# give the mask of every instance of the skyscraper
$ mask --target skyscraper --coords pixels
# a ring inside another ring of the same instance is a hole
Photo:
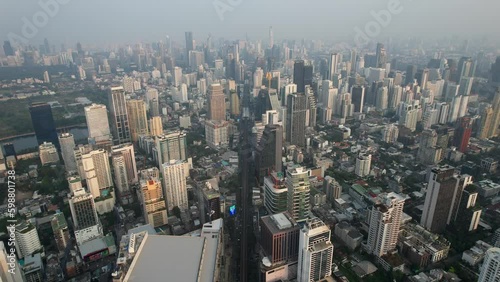
[[[147,224],[149,224],[155,228],[161,226],[168,224],[167,217],[167,213],[164,195],[163,192],[160,180],[155,177],[147,177],[140,180],[141,194],[141,198],[143,210],[144,217]]]
[[[45,142],[50,142],[59,148],[59,144],[58,137],[50,105],[46,103],[33,103],[29,108],[30,113],[33,127],[35,132],[36,137],[39,145]]]
[[[376,204],[372,208],[367,217],[369,226],[367,245],[369,252],[379,257],[380,257],[386,254],[390,251],[395,250],[403,212],[404,203],[405,201],[403,197],[393,192],[389,193],[380,194]]]
[[[29,256],[43,248],[40,242],[36,227],[28,221],[21,220],[15,227],[15,234],[16,242],[15,246],[17,255],[19,259]]]
[[[189,52],[194,50],[194,46],[193,33],[190,31],[186,32],[185,32],[186,50],[186,60],[189,66]]]
[[[66,171],[77,171],[77,166],[75,157],[74,153],[75,143],[73,135],[70,133],[62,133],[59,137],[59,141],[61,148],[61,153],[64,163]]]
[[[500,124],[500,88],[498,88],[496,92],[492,103],[493,111],[493,116],[490,128],[489,129],[488,136],[487,138],[493,137],[498,135],[498,128]]]
[[[341,63],[340,60],[341,55],[337,53],[333,53],[329,55],[328,60],[328,75],[326,79],[329,80],[333,81],[333,75],[338,73],[338,65]]]
[[[298,260],[299,238],[300,227],[297,222],[286,212],[275,214],[261,217],[260,221],[261,223],[261,238],[260,243],[265,254],[272,264],[288,261],[289,262],[294,262]]]
[[[331,231],[328,226],[325,225],[324,222],[317,218],[314,218],[306,221],[304,226],[299,233],[299,246],[297,278],[297,282],[323,281],[327,277],[331,276],[333,256],[333,245],[330,239],[331,235]]]
[[[3,48],[5,56],[14,56],[15,54],[10,42],[11,41],[4,41]]]
[[[467,152],[470,136],[471,138],[472,128],[472,122],[470,117],[462,117],[459,121],[458,126],[455,132],[454,139],[454,144],[460,152],[465,153]]]
[[[491,248],[487,250],[482,266],[480,268],[480,272],[478,282],[493,282],[500,281],[500,248]]]
[[[413,84],[414,80],[417,70],[417,66],[415,65],[408,65],[407,68],[405,78],[405,85],[412,84]]]
[[[226,120],[226,107],[225,98],[221,84],[210,84],[208,91],[208,119],[211,120],[223,121]]]
[[[58,152],[54,145],[49,142],[45,142],[39,146],[39,154],[40,160],[42,165],[58,163],[59,161],[59,157]]]
[[[125,93],[123,87],[111,87],[108,96],[110,108],[110,112],[112,120],[113,135],[116,143],[119,144],[131,142],[131,136],[130,127],[125,98]]]
[[[381,43],[377,43],[376,56],[376,68],[386,68],[387,58],[386,51],[384,45]]]
[[[159,116],[153,116],[149,121],[149,125],[150,135],[153,136],[159,136],[163,134],[163,129],[162,118]]]
[[[455,168],[444,164],[443,166],[432,168],[427,188],[426,195],[421,221],[421,225],[431,232],[438,233],[442,233],[450,222],[454,221],[460,202],[460,198],[464,189],[467,185],[472,184],[472,177],[468,175],[455,175]]]
[[[311,85],[312,83],[312,76],[313,70],[312,66],[304,64],[306,63],[302,60],[296,60],[294,66],[293,81],[297,86],[297,92],[305,92],[305,86],[307,85]]]
[[[305,147],[305,127],[307,107],[307,96],[303,93],[297,93],[295,94],[289,94],[287,98],[287,104],[286,135],[286,140],[288,143],[302,147]]]
[[[51,220],[51,225],[54,236],[56,243],[59,252],[64,252],[67,246],[70,242],[70,237],[69,230],[64,214],[61,212],[59,212],[53,216]]]
[[[281,125],[273,124],[269,124],[265,126],[264,132],[256,149],[256,163],[259,180],[262,181],[264,177],[271,171],[282,172],[282,157],[283,135],[283,129]]]
[[[286,186],[288,190],[288,211],[295,221],[302,221],[306,220],[309,216],[310,208],[310,190],[309,173],[310,171],[303,167],[296,167],[286,170]]]
[[[134,184],[138,182],[138,176],[135,158],[135,154],[134,147],[131,143],[124,143],[126,144],[122,144],[111,147],[111,152],[112,156],[115,155],[123,155],[124,157],[127,175],[128,183],[130,184]]]
[[[271,172],[268,176],[264,177],[264,205],[269,213],[270,214],[276,214],[282,212],[287,211],[287,203],[288,199],[287,194],[288,190],[285,182],[285,178],[283,172]]]
[[[363,111],[365,92],[365,87],[361,85],[354,85],[351,89],[351,99],[354,106],[354,112],[356,113],[360,113]]]
[[[18,271],[8,272],[12,269],[20,270],[21,268],[15,256],[13,261],[10,260],[10,256],[11,252],[7,252],[5,245],[2,240],[0,243],[0,277],[1,281],[8,282],[12,282],[25,281],[23,277],[23,271]]]
[[[172,211],[174,207],[178,207],[182,211],[186,211],[188,208],[188,200],[186,182],[186,177],[188,168],[185,161],[177,160],[170,160],[169,162],[162,164],[161,169],[162,174],[163,178],[163,183],[164,193],[166,197],[167,207],[168,211]]]
[[[130,130],[132,139],[132,142],[136,143],[138,140],[140,135],[147,135],[149,131],[148,128],[148,124],[146,110],[146,106],[143,100],[137,99],[126,100],[127,114],[128,112]]]
[[[181,131],[176,131],[174,132],[167,133],[157,137],[155,142],[155,146],[157,157],[157,161],[158,165],[163,165],[161,164],[167,163],[171,160],[187,160],[187,147],[186,134]]]
[[[111,175],[111,170],[109,162],[108,153],[103,148],[98,150],[94,150],[87,154],[82,155],[82,162],[84,173],[84,177],[86,181],[88,189],[94,198],[97,198],[103,196],[107,196],[111,187],[113,187],[113,183]]]
[[[93,197],[90,193],[86,193],[84,189],[80,189],[73,192],[73,196],[69,199],[69,203],[73,221],[76,241],[79,246],[82,243],[103,235],[103,231],[97,213]]]

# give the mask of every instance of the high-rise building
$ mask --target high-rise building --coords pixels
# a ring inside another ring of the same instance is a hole
[[[325,192],[327,199],[330,203],[334,203],[335,200],[340,198],[340,197],[342,193],[342,187],[335,179],[330,176],[325,176],[323,183],[323,189]]]
[[[188,200],[186,182],[186,175],[188,175],[186,171],[188,168],[185,161],[179,160],[171,160],[161,165],[161,169],[163,180],[163,184],[164,192],[166,199],[167,207],[168,211],[172,211],[174,207],[178,207],[182,211],[186,211],[188,208]]]
[[[266,256],[272,264],[287,262],[295,262],[298,260],[299,244],[299,237],[300,227],[294,219],[286,212],[279,213],[261,217],[260,221],[261,229],[261,238],[260,243]]]
[[[125,94],[123,87],[111,87],[108,96],[110,109],[110,113],[112,120],[113,135],[116,143],[120,144],[123,143],[131,142],[131,134],[130,129],[129,118],[126,105]]]
[[[173,85],[176,87],[179,87],[182,83],[182,69],[183,68],[175,66],[177,67],[174,67],[173,81]]]
[[[364,177],[369,175],[371,170],[371,155],[369,154],[359,154],[357,158],[356,159],[355,174],[361,177]]]
[[[108,153],[103,149],[98,149],[100,150],[95,150],[81,156],[82,164],[84,172],[84,178],[86,181],[88,189],[94,198],[108,195],[109,191],[113,187],[113,183],[111,175],[111,171],[109,162]]]
[[[71,171],[77,171],[77,166],[74,153],[75,143],[73,135],[70,133],[62,133],[59,137],[59,141],[61,148],[61,153],[64,163],[66,171],[70,172]]]
[[[491,282],[500,281],[500,248],[493,247],[487,250],[482,266],[480,268],[480,272],[478,282]]]
[[[238,94],[239,93],[233,92],[230,95],[230,103],[231,115],[238,116],[240,115],[240,100]]]
[[[436,131],[432,129],[425,129],[420,136],[419,148],[417,154],[417,160],[421,163],[425,165],[435,165],[441,161],[442,152],[443,148],[438,145],[438,135]]]
[[[455,175],[455,168],[447,165],[432,168],[427,187],[426,196],[420,224],[428,230],[435,233],[441,233],[445,230],[446,226],[456,218],[456,214],[460,203],[460,198],[464,189],[467,185],[472,184],[472,177],[468,175]]]
[[[149,120],[149,124],[150,134],[152,136],[159,136],[163,134],[163,129],[162,118],[159,116],[154,116]]]
[[[226,120],[226,107],[225,98],[221,84],[210,84],[208,91],[208,119],[211,120],[223,121]]]
[[[399,128],[394,124],[387,124],[382,130],[382,134],[381,132],[382,137],[382,141],[388,143],[396,143],[399,135]]]
[[[400,113],[399,124],[411,130],[412,132],[416,130],[416,126],[418,121],[419,113],[421,113],[421,107],[418,100],[415,100],[411,103],[404,103],[402,102],[400,106]]]
[[[300,94],[305,92],[305,86],[308,85],[312,86],[312,82],[313,68],[311,65],[305,65],[304,61],[302,60],[296,60],[294,66],[293,81],[297,86],[297,90]]]
[[[124,158],[128,182],[130,184],[134,184],[138,182],[138,176],[135,158],[134,146],[130,143],[122,144],[111,147],[111,153],[112,157],[119,155],[122,155]]]
[[[5,56],[14,56],[15,54],[14,50],[11,45],[10,41],[4,41],[3,48]]]
[[[288,201],[287,205],[288,211],[295,221],[305,221],[309,217],[310,207],[310,188],[309,175],[310,171],[303,167],[295,167],[287,170],[286,173],[286,186],[288,190],[287,193]]]
[[[143,100],[137,99],[126,100],[126,104],[129,121],[130,130],[132,142],[136,143],[138,140],[140,135],[147,135],[149,132],[148,127],[148,123],[146,110],[146,106]]]
[[[367,217],[369,227],[367,243],[367,248],[369,252],[379,257],[384,255],[391,251],[396,249],[397,241],[403,213],[404,202],[405,202],[404,198],[393,192],[389,193],[380,194],[377,203],[372,208]]]
[[[326,79],[328,80],[332,80],[333,82],[333,76],[338,73],[338,66],[341,62],[341,54],[337,53],[333,53],[329,55],[328,60],[328,75]]]
[[[381,43],[377,43],[376,54],[376,67],[379,68],[386,68],[387,58],[387,56],[385,48],[383,44]]]
[[[307,96],[303,93],[298,93],[294,94],[288,94],[287,101],[286,140],[288,143],[302,147],[305,147],[305,127],[307,107]]]
[[[480,123],[480,127],[478,131],[477,132],[477,137],[481,139],[486,139],[490,137],[489,134],[490,129],[492,126],[493,119],[495,114],[494,115],[493,108],[490,106],[492,105],[488,105],[482,109],[480,113],[481,115]]]
[[[462,194],[460,198],[458,209],[453,220],[457,229],[466,232],[472,231],[476,230],[479,224],[482,210],[478,204],[476,203],[478,198],[478,192],[476,191],[476,187],[472,185],[467,185],[464,189]]]
[[[5,245],[2,240],[0,243],[0,277],[1,281],[6,282],[12,282],[25,281],[23,277],[23,273],[19,264],[16,258],[10,256],[12,252],[7,252]],[[14,269],[18,271],[8,271]]]
[[[187,160],[187,147],[186,134],[181,131],[175,131],[158,136],[155,141],[155,146],[157,157],[156,155],[158,165],[165,163],[167,163],[171,160]]]
[[[304,226],[300,231],[299,236],[299,250],[298,259],[297,282],[323,281],[326,278],[331,276],[332,270],[333,254],[334,248],[332,242],[330,241],[331,235],[331,231],[327,225],[318,218],[314,218],[306,221]]]
[[[405,85],[412,84],[413,84],[417,70],[417,66],[415,65],[408,65],[407,68],[405,78]]]
[[[457,147],[458,151],[463,152],[461,153],[466,153],[468,148],[469,140],[471,136],[472,130],[472,121],[470,117],[462,117],[459,121],[458,127],[455,131],[454,140],[454,146]]]
[[[30,113],[33,127],[34,129],[38,144],[40,145],[46,142],[50,142],[59,148],[58,137],[55,125],[51,108],[50,104],[44,103],[33,103],[29,108]]]
[[[454,79],[457,83],[460,82],[461,78],[464,77],[473,77],[475,74],[476,65],[472,58],[470,57],[462,57],[459,61],[458,65],[458,69],[456,75]]]
[[[288,189],[286,185],[285,178],[282,172],[271,172],[268,176],[264,177],[264,205],[267,210],[270,214],[276,214],[282,212],[287,211],[288,195]]]
[[[490,82],[497,85],[497,86],[500,85],[500,56],[497,56],[495,63],[494,62],[491,66],[490,74],[491,72],[491,78]]]
[[[84,108],[85,112],[86,119],[89,135],[89,144],[99,144],[106,143],[110,144],[112,139],[110,131],[107,109],[105,105],[99,104],[93,104]]]
[[[69,201],[70,208],[72,216],[76,240],[78,245],[103,235],[103,231],[97,213],[94,201],[94,197],[90,193],[86,193],[84,189],[80,189],[75,191]]]
[[[492,103],[493,111],[493,116],[490,128],[488,134],[488,138],[493,137],[498,135],[498,128],[500,124],[500,88],[498,88],[496,92]]]
[[[59,212],[52,217],[51,221],[51,225],[54,236],[56,243],[59,252],[63,252],[65,251],[67,246],[70,242],[70,237],[69,230],[64,214],[65,213]]]
[[[213,148],[217,148],[224,147],[229,145],[229,123],[226,121],[221,121],[209,120],[205,122],[205,139],[208,145]]]
[[[365,91],[365,87],[361,85],[354,85],[351,89],[351,99],[354,106],[354,112],[359,113],[363,112],[364,101]]]
[[[15,225],[15,234],[16,242],[15,246],[17,255],[19,259],[29,256],[37,252],[42,250],[42,246],[40,242],[36,227],[28,221],[22,221]]]
[[[58,163],[59,161],[59,155],[56,148],[52,143],[48,142],[45,142],[39,146],[39,155],[41,162],[42,165]]]
[[[376,99],[376,109],[379,111],[385,111],[388,107],[388,89],[387,87],[383,87],[378,89]]]
[[[190,31],[186,31],[188,32],[185,32],[186,51],[186,61],[188,64],[189,66],[189,52],[194,50],[194,43],[195,45],[193,38],[193,33]]]
[[[141,191],[141,199],[145,221],[149,224],[155,228],[161,226],[168,224],[167,217],[167,212],[165,200],[160,180],[156,177],[147,177],[141,179],[140,183]]]
[[[256,162],[257,170],[259,177],[260,181],[271,171],[275,171],[282,172],[282,158],[283,136],[283,130],[281,125],[273,124],[269,124],[265,126],[263,134],[257,147],[255,152],[256,156]]]

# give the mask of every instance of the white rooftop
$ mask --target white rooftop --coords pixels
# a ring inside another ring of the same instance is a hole
[[[280,230],[290,228],[292,227],[292,223],[290,221],[283,213],[279,213],[271,216],[272,220],[276,223],[276,225]]]

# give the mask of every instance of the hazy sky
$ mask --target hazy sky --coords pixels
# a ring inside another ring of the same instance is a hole
[[[364,29],[367,23],[373,20],[372,11],[386,10],[389,2],[397,0],[154,0],[63,0],[69,3],[59,5],[59,11],[49,18],[46,25],[40,28],[34,37],[28,40],[30,44],[39,45],[46,36],[52,44],[64,43],[68,46],[74,46],[75,42],[80,41],[84,44],[132,43],[142,41],[163,40],[168,33],[175,40],[184,42],[184,31],[192,31],[197,42],[204,41],[210,32],[214,38],[224,37],[230,39],[244,38],[247,32],[250,39],[268,39],[268,26],[273,26],[276,41],[284,38],[333,40],[340,38],[352,38],[355,26]],[[500,0],[399,0],[402,11],[398,14],[393,14],[388,27],[383,27],[378,36],[399,35],[429,35],[433,36],[447,33],[459,34],[462,38],[479,35],[492,34],[500,38],[500,19],[497,14],[500,9]],[[22,36],[23,16],[32,22],[33,16],[42,9],[38,2],[64,1],[60,0],[0,0],[0,40],[6,40],[10,31]],[[231,10],[223,13],[223,20],[217,13],[214,3],[229,5]],[[233,7],[230,3],[237,3]]]

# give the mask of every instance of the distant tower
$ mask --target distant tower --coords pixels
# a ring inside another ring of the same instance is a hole
[[[493,282],[500,281],[500,248],[491,248],[487,250],[485,258],[483,263],[481,267],[478,282]]]
[[[61,148],[61,153],[64,163],[66,171],[77,171],[77,167],[74,153],[75,143],[73,135],[70,133],[64,133],[59,136],[59,141]]]
[[[287,108],[286,115],[287,113],[286,124],[286,140],[288,143],[302,147],[305,147],[305,128],[307,105],[307,96],[303,93],[297,93],[295,94],[289,94],[287,97]]]
[[[317,218],[314,218],[306,221],[304,226],[299,233],[299,246],[297,280],[298,282],[321,281],[326,278],[331,276],[332,270],[333,254],[334,248],[332,242],[330,241],[331,235],[331,230],[324,222]]]
[[[125,93],[123,87],[113,87],[109,89],[108,99],[109,97],[110,113],[112,118],[113,132],[114,138],[118,145],[119,144],[131,142],[131,135],[129,121],[129,116],[128,116],[125,98]]]
[[[274,45],[274,38],[273,29],[271,25],[269,28],[269,48],[272,49]]]
[[[50,76],[48,72],[49,71],[45,71],[43,75],[44,81],[44,83],[49,84],[50,82]]]
[[[225,97],[222,86],[219,84],[210,84],[208,91],[208,119],[211,120],[222,121],[226,120],[226,108]]]
[[[186,32],[185,32],[186,50],[186,60],[188,63],[189,66],[189,52],[194,50],[194,46],[193,33],[190,31]]]
[[[10,41],[4,41],[3,49],[4,49],[5,56],[13,56],[15,55],[14,50],[11,45]]]
[[[37,140],[39,145],[45,142],[50,142],[59,148],[59,143],[52,112],[50,104],[45,103],[33,103],[29,108],[30,113],[33,126]]]
[[[471,118],[467,117],[464,117],[460,118],[458,127],[455,132],[454,139],[454,146],[458,148],[458,152],[459,151],[463,153],[466,153],[468,148],[469,140],[471,136],[472,130],[472,123]]]

